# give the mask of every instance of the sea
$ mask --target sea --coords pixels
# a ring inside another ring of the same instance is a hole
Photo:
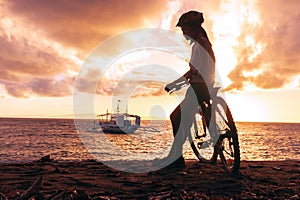
[[[0,118],[0,163],[14,163],[36,161],[46,155],[50,155],[52,159],[59,161],[78,161],[94,159],[101,161],[130,160],[148,160],[167,156],[173,141],[172,128],[169,121],[150,120],[142,121],[142,126],[147,128],[137,130],[134,134],[108,134],[91,132],[88,130],[91,123],[87,123],[87,127],[78,126],[77,122],[72,119],[50,119],[10,118]],[[269,161],[300,160],[300,123],[279,123],[247,122],[236,122],[239,137],[241,160],[254,161]],[[196,159],[188,143],[184,144],[184,157],[187,159]]]

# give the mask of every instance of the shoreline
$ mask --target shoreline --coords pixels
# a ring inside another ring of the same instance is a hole
[[[194,198],[213,199],[228,199],[232,198],[243,199],[300,199],[300,160],[272,161],[241,161],[240,175],[229,175],[223,169],[221,164],[215,165],[200,163],[196,160],[186,160],[186,167],[167,171],[163,170],[159,170],[146,173],[131,173],[115,170],[99,162],[93,160],[77,161],[58,161],[46,159],[38,161],[9,164],[0,163],[0,192],[9,199],[19,199],[38,179],[42,177],[42,186],[32,195],[37,199],[67,199],[71,196],[75,199],[159,199],[163,198],[188,199]]]

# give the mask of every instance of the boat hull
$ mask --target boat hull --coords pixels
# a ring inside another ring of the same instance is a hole
[[[111,126],[107,127],[105,126],[101,126],[101,128],[104,133],[119,134],[128,134],[133,133],[140,127],[136,125],[132,125],[132,126],[125,127]]]

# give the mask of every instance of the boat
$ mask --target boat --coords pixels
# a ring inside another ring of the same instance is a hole
[[[125,134],[133,133],[140,127],[141,117],[137,115],[129,114],[128,115],[127,110],[126,108],[126,113],[120,113],[119,108],[119,102],[121,101],[118,101],[117,112],[115,113],[109,113],[108,111],[104,114],[97,115],[97,119],[96,123],[99,123],[96,125],[99,125],[101,130],[105,133],[122,134],[127,133]]]
[[[99,125],[104,133],[118,133],[116,134],[125,133],[134,133],[140,126],[140,116],[136,115],[133,115],[125,113],[122,114],[118,113],[107,113],[103,114],[97,115],[97,121]]]

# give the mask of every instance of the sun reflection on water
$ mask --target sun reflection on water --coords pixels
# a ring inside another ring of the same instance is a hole
[[[158,128],[161,132],[148,132],[139,130],[135,133],[129,135],[105,134],[106,141],[103,141],[103,134],[95,137],[95,133],[85,132],[85,141],[82,141],[75,128],[73,120],[41,119],[1,119],[0,136],[1,141],[0,156],[0,162],[17,162],[38,160],[43,156],[48,155],[57,160],[80,160],[100,158],[104,161],[117,160],[150,160],[156,158],[162,158],[167,156],[172,144],[173,138],[171,126],[169,121],[143,121],[144,126],[150,123]],[[241,160],[251,160],[255,161],[262,160],[285,160],[289,159],[300,160],[300,156],[299,152],[300,148],[300,124],[278,123],[254,123],[246,122],[244,123],[237,123],[239,137],[241,156]],[[187,141],[184,150],[184,157],[188,159],[196,159]],[[85,144],[90,142],[89,147]]]

